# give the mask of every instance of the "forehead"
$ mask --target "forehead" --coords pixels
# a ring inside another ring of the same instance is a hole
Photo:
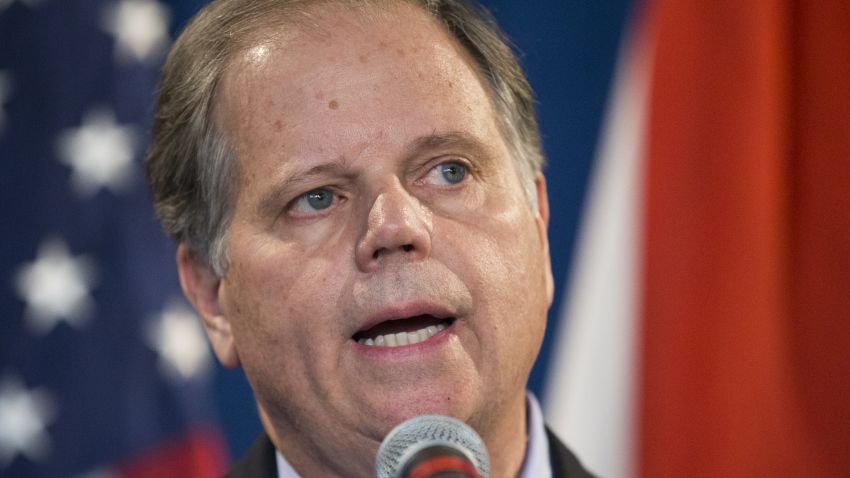
[[[225,75],[219,94],[218,117],[240,156],[267,157],[279,152],[313,154],[381,140],[403,141],[434,132],[463,130],[473,136],[487,136],[495,131],[495,119],[489,97],[468,55],[430,15],[414,6],[401,2],[384,6],[354,9],[336,3],[319,7],[288,28],[275,30],[236,57]]]

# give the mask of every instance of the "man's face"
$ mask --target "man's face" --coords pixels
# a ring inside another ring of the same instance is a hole
[[[471,422],[484,436],[501,426],[506,413],[522,417],[525,383],[543,336],[552,287],[545,230],[546,201],[542,177],[538,178],[541,207],[533,210],[523,189],[484,88],[465,55],[425,14],[402,4],[389,19],[346,18],[339,7],[325,7],[316,18],[322,29],[310,28],[251,49],[235,61],[223,84],[217,115],[236,149],[241,171],[233,219],[226,238],[230,268],[217,287],[220,313],[230,326],[230,335],[214,344],[221,358],[234,351],[253,387],[263,415],[279,440],[292,446],[321,444],[326,450],[360,449],[365,439],[373,449],[394,424],[425,412],[451,415]],[[419,343],[402,345],[401,333],[415,332]]]

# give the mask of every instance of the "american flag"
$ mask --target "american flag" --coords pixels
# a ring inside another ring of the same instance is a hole
[[[174,7],[154,0],[0,0],[0,206],[3,212],[0,263],[0,476],[220,476],[225,469],[226,453],[210,398],[214,364],[203,330],[180,294],[173,259],[174,245],[161,233],[150,204],[142,166],[159,68],[172,38]]]

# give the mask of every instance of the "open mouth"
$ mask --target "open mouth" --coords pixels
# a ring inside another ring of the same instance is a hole
[[[420,315],[409,318],[392,320],[382,322],[366,330],[360,331],[351,338],[361,345],[383,347],[396,347],[415,344],[429,339],[452,324],[456,318],[452,317],[442,318],[431,315]]]

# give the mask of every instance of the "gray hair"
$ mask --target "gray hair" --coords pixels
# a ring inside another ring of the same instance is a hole
[[[309,15],[309,10],[322,3],[345,3],[362,8],[364,0],[215,0],[194,17],[173,45],[163,69],[152,131],[152,142],[146,162],[146,173],[156,212],[166,233],[212,267],[220,277],[226,273],[228,263],[225,242],[238,185],[239,162],[224,133],[214,118],[217,89],[226,69],[237,54],[252,47],[274,28],[283,27]],[[418,6],[428,13],[470,54],[483,78],[496,111],[499,128],[514,158],[515,164],[531,204],[536,204],[534,181],[535,173],[541,170],[544,162],[535,112],[533,94],[524,73],[504,36],[489,13],[462,0],[403,0]]]

